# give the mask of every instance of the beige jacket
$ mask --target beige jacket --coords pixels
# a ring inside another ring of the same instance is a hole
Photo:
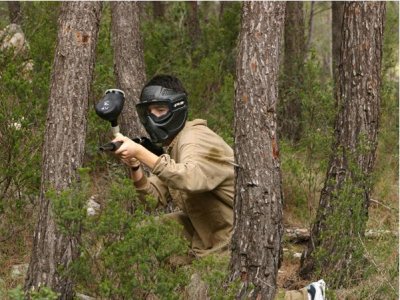
[[[202,256],[210,253],[227,249],[231,237],[233,220],[234,174],[234,159],[232,150],[221,137],[208,128],[205,120],[199,120],[189,121],[168,147],[165,154],[161,155],[152,171],[153,175],[149,177],[143,177],[140,181],[135,183],[138,192],[142,194],[150,194],[157,198],[160,203],[165,204],[171,200],[182,210],[184,216],[190,222],[181,222],[190,236],[192,248],[197,255]]]

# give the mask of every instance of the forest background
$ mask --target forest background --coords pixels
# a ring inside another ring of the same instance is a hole
[[[21,25],[30,49],[18,55],[5,51],[0,52],[0,144],[2,148],[0,159],[0,296],[18,298],[18,285],[23,285],[24,276],[18,275],[18,266],[24,266],[29,262],[33,232],[37,219],[36,202],[40,187],[40,166],[51,71],[57,34],[57,22],[60,2],[23,2],[22,6]],[[155,15],[150,2],[143,5],[141,31],[144,42],[146,73],[147,79],[158,73],[172,73],[180,77],[189,93],[190,118],[205,118],[212,129],[219,133],[229,144],[233,145],[233,108],[236,48],[240,22],[240,2],[227,3],[222,10],[219,2],[200,2],[198,16],[200,31],[196,39],[189,33],[187,21],[188,7],[185,3],[175,2],[168,3],[162,16]],[[305,2],[307,53],[303,83],[300,95],[303,110],[301,139],[295,144],[283,138],[279,142],[282,164],[284,201],[284,225],[288,228],[309,228],[315,215],[329,157],[333,130],[334,106],[332,74],[330,2]],[[380,128],[371,207],[369,211],[368,228],[381,233],[365,242],[366,251],[372,263],[357,285],[349,289],[335,291],[332,296],[340,299],[350,295],[355,299],[398,299],[398,93],[398,47],[399,9],[398,2],[388,2],[386,16],[382,75],[383,79]],[[111,251],[93,264],[94,236],[109,237],[111,229],[100,227],[108,219],[97,219],[96,223],[88,219],[87,227],[93,226],[95,230],[87,232],[87,255],[76,266],[76,279],[79,291],[95,296],[124,295],[133,289],[119,272],[117,262],[125,259],[122,245],[117,245],[122,256],[114,257]],[[98,152],[98,146],[109,140],[109,124],[98,119],[90,108],[84,167],[89,168],[90,187],[80,194],[81,198],[110,193],[109,198],[122,199],[133,191],[120,189],[124,182],[125,171],[114,159]],[[229,292],[219,289],[227,272],[227,261],[216,256],[196,263],[191,268],[176,271],[165,270],[158,263],[151,266],[159,271],[160,285],[142,280],[142,287],[170,299],[179,297],[193,272],[199,272],[208,285],[212,299],[230,299]],[[91,107],[101,98],[105,90],[115,86],[111,40],[111,17],[109,4],[105,3],[100,29],[92,94],[89,100]],[[279,281],[281,290],[298,288],[308,284],[295,275],[300,261],[292,254],[301,252],[304,245],[285,242],[284,259]],[[157,241],[173,239],[173,232],[156,232],[150,227],[146,236]],[[0,2],[0,30],[9,24],[7,3]],[[110,217],[129,218],[119,209],[130,205],[122,202],[108,211]],[[168,251],[181,251],[181,245],[173,245]],[[33,70],[26,70],[26,62],[32,62]],[[103,208],[108,200],[97,197]],[[141,275],[146,278],[148,270],[141,270]],[[96,266],[97,276],[90,273]],[[118,285],[108,279],[113,276]],[[137,243],[138,250],[144,245]],[[108,264],[117,267],[111,270]]]

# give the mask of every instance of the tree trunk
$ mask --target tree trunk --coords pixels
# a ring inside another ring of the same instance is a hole
[[[12,23],[20,25],[22,20],[21,7],[20,2],[18,1],[7,1],[9,13],[10,23]]]
[[[283,233],[282,220],[282,202],[281,179],[279,153],[276,132],[276,106],[278,94],[277,81],[279,66],[279,55],[284,22],[285,2],[244,2],[243,6],[241,30],[239,40],[237,63],[237,77],[235,97],[235,157],[239,167],[236,176],[236,191],[234,211],[235,215],[234,232],[232,242],[231,275],[232,280],[239,278],[242,283],[242,287],[238,295],[239,299],[272,299],[276,293],[276,282],[281,250],[281,238]]]
[[[114,53],[115,70],[118,88],[122,89],[125,93],[126,99],[124,108],[120,118],[122,133],[131,138],[145,135],[144,129],[140,123],[135,106],[140,97],[141,90],[145,83],[146,77],[144,59],[143,44],[140,33],[139,26],[140,22],[139,17],[139,8],[140,4],[137,2],[131,2],[111,2],[112,18],[112,38]]]
[[[192,49],[193,51],[196,47],[198,43],[201,36],[200,23],[199,24],[198,10],[198,6],[197,1],[189,1],[187,2],[188,10],[188,15],[187,19],[189,38],[190,36]]]
[[[82,165],[86,135],[88,104],[95,60],[95,52],[101,12],[101,2],[81,2],[66,2],[62,4],[59,20],[58,43],[56,48],[52,74],[45,137],[43,148],[42,174],[39,207],[39,220],[35,231],[32,254],[25,286],[26,290],[36,289],[41,286],[47,286],[60,293],[60,299],[73,299],[73,284],[71,279],[61,273],[60,270],[68,267],[73,259],[79,255],[76,238],[67,237],[60,233],[56,226],[51,203],[45,193],[51,189],[61,191],[69,186],[76,177],[76,171]]]
[[[166,3],[162,1],[154,1],[152,2],[153,14],[153,18],[156,19],[163,19],[165,16],[165,11]]]
[[[363,262],[363,252],[358,243],[364,235],[368,214],[369,199],[371,187],[370,182],[370,176],[375,160],[380,104],[381,71],[383,28],[385,12],[385,2],[345,2],[342,34],[341,61],[338,72],[338,113],[335,125],[335,140],[324,187],[321,193],[320,203],[316,219],[311,232],[311,239],[302,257],[301,275],[307,279],[314,273],[327,280],[332,288],[337,288],[348,283],[359,275],[357,267],[359,262]]]
[[[341,32],[342,34],[343,14],[344,2],[332,1],[332,6],[331,10],[332,14],[332,73],[334,84],[334,90],[336,90],[338,75],[337,73],[340,62],[340,51],[342,39]],[[334,95],[336,100],[339,96]]]
[[[281,91],[281,102],[282,110],[279,115],[279,120],[280,136],[284,137],[293,142],[297,142],[300,140],[302,128],[301,123],[301,100],[300,96],[303,80],[303,75],[305,52],[305,37],[304,33],[305,27],[304,23],[303,2],[290,2],[286,2],[285,22],[284,37],[285,41],[284,58],[284,64],[283,81]]]
[[[315,1],[311,1],[310,14],[308,22],[308,30],[306,46],[305,48],[306,48],[305,52],[307,53],[309,50],[311,46],[312,36],[313,27],[314,13]]]

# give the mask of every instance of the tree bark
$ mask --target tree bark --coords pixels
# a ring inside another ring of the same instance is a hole
[[[342,32],[343,16],[344,2],[336,1],[332,1],[332,6],[331,10],[332,14],[332,73],[334,84],[334,91],[336,90],[337,84],[338,74],[337,74],[340,61],[340,51],[342,39]],[[338,98],[334,95],[336,100]]]
[[[317,273],[318,277],[326,278],[332,288],[337,288],[348,283],[357,276],[357,264],[362,261],[363,253],[358,243],[364,235],[368,214],[368,210],[371,187],[370,176],[375,160],[380,104],[382,49],[383,32],[385,11],[385,2],[345,2],[342,34],[341,61],[338,72],[338,81],[337,104],[338,113],[335,125],[335,141],[333,145],[333,151],[327,172],[327,177],[321,195],[317,217],[311,232],[311,239],[303,255],[300,273],[302,277],[309,278],[313,273]]]
[[[153,14],[153,18],[156,19],[162,19],[165,17],[166,3],[162,1],[154,1],[152,2]]]
[[[302,128],[301,121],[301,100],[300,96],[303,80],[303,74],[305,54],[305,36],[304,31],[305,29],[303,7],[303,2],[294,1],[292,2],[286,2],[284,38],[285,43],[284,56],[284,66],[283,79],[281,91],[281,102],[282,110],[279,115],[279,126],[280,136],[284,137],[293,142],[297,142],[300,140]]]
[[[39,220],[35,231],[32,254],[25,286],[26,290],[36,289],[41,286],[47,286],[60,293],[60,299],[73,299],[73,283],[71,279],[61,273],[60,269],[66,269],[79,254],[76,238],[67,237],[60,233],[56,226],[50,201],[45,194],[51,189],[61,191],[68,187],[75,178],[77,169],[82,166],[84,151],[87,123],[88,101],[93,74],[95,59],[95,52],[101,12],[101,2],[81,2],[66,2],[62,4],[59,20],[58,43],[56,48],[51,80],[51,84],[42,161],[42,173],[39,206]]]
[[[120,118],[121,128],[123,134],[131,138],[145,135],[145,131],[140,123],[135,106],[140,97],[141,90],[145,83],[146,78],[143,47],[143,43],[141,38],[139,26],[140,22],[139,15],[139,8],[140,4],[137,2],[111,2],[112,18],[112,40],[114,51],[114,60],[115,64],[114,69],[116,75],[118,88],[122,89],[125,93],[126,98],[124,108]]]
[[[285,2],[243,2],[241,30],[239,40],[237,61],[235,101],[235,157],[239,167],[236,173],[236,190],[234,210],[235,216],[234,232],[232,240],[231,281],[240,278],[242,286],[237,296],[241,299],[272,299],[276,293],[276,281],[281,252],[281,238],[283,233],[282,220],[282,200],[280,162],[276,132],[276,106],[278,94],[277,80],[279,67],[279,55],[284,22]]]
[[[306,53],[308,52],[311,46],[312,36],[313,27],[314,13],[315,1],[311,1],[310,16],[309,15],[308,26],[308,30],[306,46]]]
[[[193,51],[196,47],[198,43],[201,36],[200,23],[199,24],[198,10],[198,6],[197,1],[189,1],[187,2],[188,10],[188,15],[187,19],[189,38],[190,36],[192,49]]]
[[[7,1],[9,13],[10,23],[12,23],[20,25],[22,20],[21,7],[20,2],[18,1]]]

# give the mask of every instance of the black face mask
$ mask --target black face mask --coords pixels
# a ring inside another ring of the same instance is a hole
[[[178,93],[173,90],[158,86],[149,86],[144,88],[141,95],[140,102],[136,106],[140,120],[154,143],[162,143],[176,136],[184,126],[188,115],[188,110],[187,97],[185,93]],[[164,115],[158,117],[149,112],[149,106],[154,104],[166,105],[168,108],[168,112]]]

